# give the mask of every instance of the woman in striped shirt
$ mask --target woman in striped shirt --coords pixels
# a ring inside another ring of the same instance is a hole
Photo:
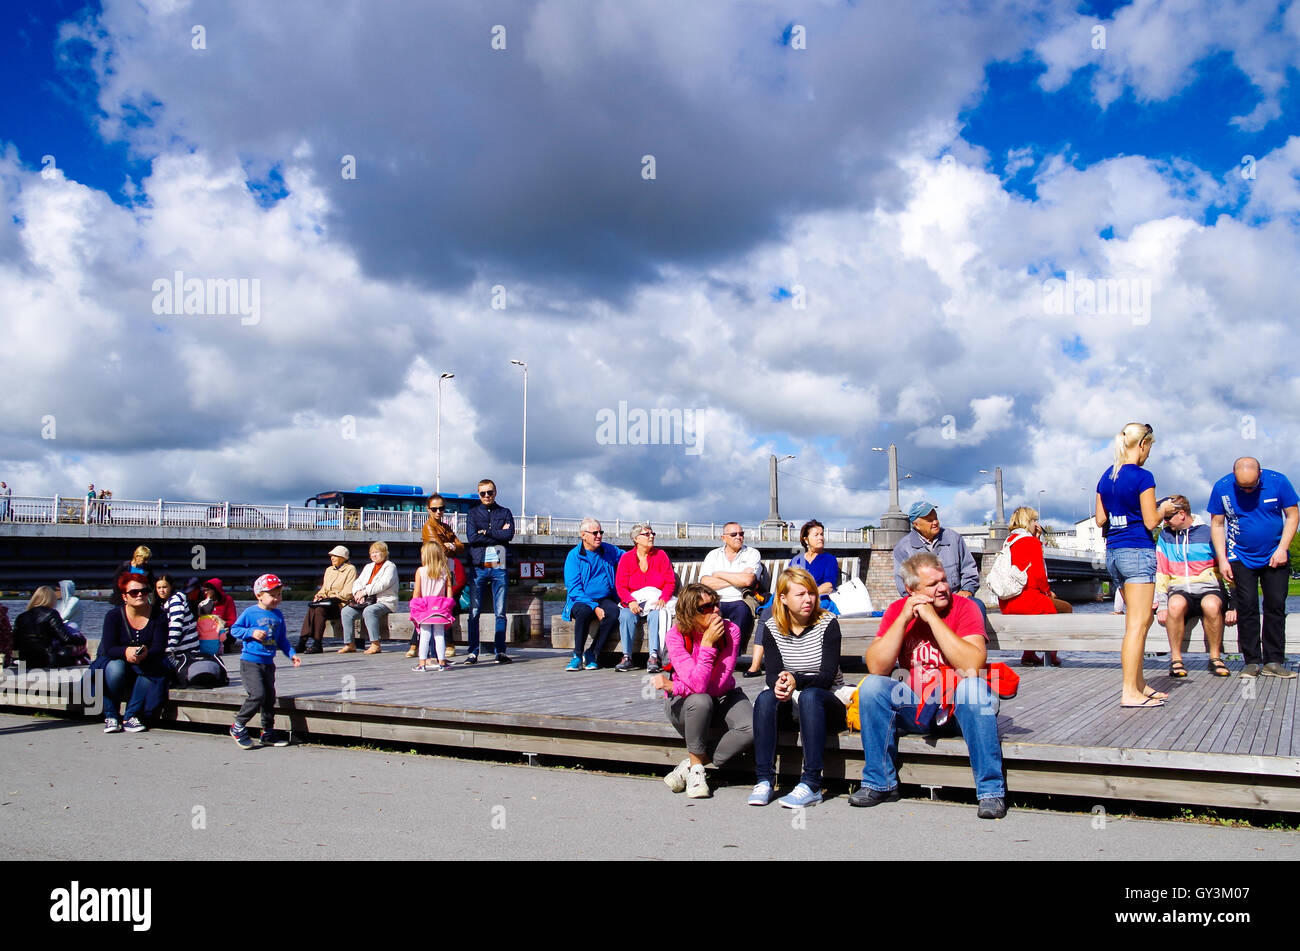
[[[177,591],[172,576],[163,573],[155,582],[155,591],[158,605],[167,618],[168,632],[166,655],[173,668],[177,668],[180,663],[180,656],[190,651],[198,651],[200,643],[195,620],[184,593]]]
[[[839,666],[841,636],[838,619],[820,607],[818,584],[805,569],[788,567],[778,578],[774,606],[764,639],[767,686],[754,703],[753,728],[758,780],[748,800],[749,805],[766,806],[774,795],[777,730],[797,726],[801,733],[804,758],[800,784],[779,802],[785,808],[809,807],[822,802],[821,780],[826,734],[844,730],[846,706],[834,691],[845,686]]]

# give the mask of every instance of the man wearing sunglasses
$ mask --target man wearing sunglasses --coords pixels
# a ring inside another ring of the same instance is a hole
[[[490,584],[495,618],[494,658],[498,664],[511,663],[511,658],[507,656],[505,639],[506,623],[505,609],[506,573],[509,544],[514,535],[512,511],[496,503],[496,486],[489,478],[478,483],[479,504],[468,512],[467,540],[474,568],[468,624],[468,649],[467,664],[477,664],[480,641],[480,619],[484,591]]]
[[[573,655],[565,670],[598,670],[598,655],[608,638],[618,626],[620,609],[616,586],[616,571],[622,552],[617,546],[604,542],[602,525],[595,519],[588,516],[579,525],[581,541],[566,557],[564,577],[567,593],[566,603],[562,618],[574,622],[574,640]],[[584,653],[583,648],[589,623],[593,615],[598,621],[598,628],[590,649]]]
[[[762,571],[761,554],[757,549],[744,545],[745,532],[738,522],[728,522],[723,527],[722,534],[723,546],[709,552],[702,563],[700,581],[717,592],[723,617],[736,624],[740,630],[742,649],[747,645],[754,626],[754,614],[744,599],[744,589],[753,587]]]
[[[1261,469],[1258,459],[1243,456],[1235,461],[1232,473],[1218,480],[1212,488],[1207,508],[1211,518],[1212,540],[1220,573],[1227,582],[1235,585],[1234,600],[1238,615],[1238,642],[1245,664],[1239,676],[1251,679],[1261,675],[1292,679],[1297,673],[1285,666],[1285,613],[1290,572],[1289,547],[1300,522],[1300,499],[1287,477],[1278,471]],[[1259,599],[1261,588],[1263,596],[1262,640]]]

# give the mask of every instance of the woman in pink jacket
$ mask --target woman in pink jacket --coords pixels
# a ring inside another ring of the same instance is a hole
[[[653,687],[666,690],[665,711],[672,725],[686,740],[688,756],[664,780],[674,793],[685,791],[690,798],[706,798],[711,795],[704,768],[711,761],[721,768],[753,746],[752,705],[733,678],[740,647],[739,627],[719,615],[717,593],[704,584],[688,584],[678,597],[674,624],[665,635],[671,666],[671,679],[662,673],[651,680]],[[725,730],[709,758],[708,735],[711,725],[724,726]]]

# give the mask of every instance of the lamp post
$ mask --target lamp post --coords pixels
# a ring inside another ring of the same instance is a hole
[[[521,490],[520,513],[521,518],[526,515],[526,459],[527,437],[527,362],[513,359],[509,362],[522,368],[524,373],[523,404],[523,451],[521,471]]]
[[[435,492],[440,494],[440,445],[442,387],[443,381],[454,378],[454,373],[444,372],[440,376],[438,382],[437,415],[436,458]]]

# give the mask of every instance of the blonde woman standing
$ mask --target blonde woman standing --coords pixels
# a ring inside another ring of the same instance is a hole
[[[1146,683],[1142,664],[1146,637],[1153,619],[1156,565],[1153,531],[1174,508],[1168,500],[1157,507],[1154,476],[1143,468],[1155,440],[1150,424],[1128,423],[1114,439],[1114,463],[1102,476],[1097,486],[1095,509],[1096,519],[1106,538],[1107,569],[1114,584],[1122,587],[1128,608],[1121,655],[1123,678],[1121,707],[1136,709],[1161,707],[1169,695],[1155,690]]]

